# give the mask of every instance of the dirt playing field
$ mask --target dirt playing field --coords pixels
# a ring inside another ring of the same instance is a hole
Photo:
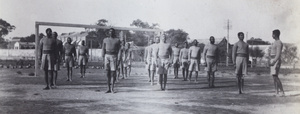
[[[117,93],[113,94],[108,94],[104,93],[107,89],[105,73],[103,69],[88,69],[86,78],[82,79],[79,74],[79,69],[74,70],[73,82],[66,82],[66,69],[59,70],[58,88],[50,90],[42,90],[45,86],[43,75],[39,75],[38,77],[28,76],[29,73],[34,71],[34,69],[8,69],[2,68],[0,71],[0,113],[3,114],[7,113],[12,114],[16,113],[21,114],[68,114],[79,114],[86,113],[90,114],[99,113],[99,114],[106,113],[138,114],[147,113],[155,114],[200,113],[204,114],[213,113],[222,113],[226,114],[239,113],[268,114],[295,114],[300,113],[300,74],[294,74],[280,75],[286,93],[285,97],[274,96],[273,79],[265,72],[255,72],[250,70],[249,75],[245,79],[245,94],[238,95],[233,70],[219,70],[216,74],[215,88],[207,88],[206,78],[204,72],[200,72],[199,81],[195,82],[182,81],[182,77],[180,74],[180,79],[173,79],[173,73],[168,76],[168,83],[166,91],[160,91],[158,85],[151,86],[148,80],[145,69],[141,68],[133,68],[132,76],[127,79],[120,80],[116,88]]]

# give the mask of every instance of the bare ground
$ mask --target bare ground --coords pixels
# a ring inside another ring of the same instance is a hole
[[[36,77],[28,76],[29,73],[34,71],[34,69],[0,69],[0,114],[9,113],[36,114],[46,113],[53,114],[68,113],[77,114],[86,113],[90,114],[97,113],[126,113],[130,114],[151,113],[171,114],[178,113],[201,113],[205,114],[210,113],[258,113],[267,114],[271,113],[286,114],[300,113],[300,75],[296,74],[280,75],[286,93],[286,97],[278,97],[274,96],[273,79],[265,73],[251,72],[245,79],[245,94],[238,95],[233,70],[226,70],[217,72],[215,84],[216,88],[207,88],[206,78],[204,72],[202,71],[197,82],[192,82],[182,81],[181,74],[179,79],[174,79],[172,74],[168,76],[168,83],[166,91],[160,91],[158,85],[151,86],[148,81],[148,77],[144,68],[133,68],[132,76],[127,79],[120,80],[116,88],[117,93],[113,94],[105,94],[106,89],[106,77],[103,69],[88,69],[86,78],[82,79],[79,74],[79,69],[74,70],[73,82],[66,82],[66,69],[59,70],[58,88],[50,90],[42,90],[45,86],[43,75]]]

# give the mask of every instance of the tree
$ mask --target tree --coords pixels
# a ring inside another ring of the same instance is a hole
[[[265,54],[263,50],[259,49],[259,47],[255,47],[253,48],[249,48],[249,53],[251,57],[255,58],[254,61],[251,62],[251,67],[253,67],[253,64],[256,63],[257,58],[262,58]]]
[[[251,45],[270,45],[270,42],[266,41],[264,41],[260,38],[255,38],[253,37],[248,40],[247,41],[248,44]]]
[[[286,64],[291,64],[296,62],[297,60],[298,62],[299,57],[297,55],[297,46],[290,44],[284,44],[282,54],[282,62]]]
[[[0,37],[0,49],[6,49],[8,44],[8,43],[7,40],[6,42],[4,38]]]
[[[14,25],[12,25],[4,20],[0,18],[0,48],[7,48],[7,46],[8,42],[4,40],[6,39],[2,38],[5,36],[10,32],[16,28]]]
[[[31,34],[30,36],[27,36],[20,39],[20,42],[35,42],[35,34]]]
[[[155,33],[153,32],[135,31],[137,32],[133,32],[130,36],[132,37],[128,37],[127,41],[133,41],[136,45],[141,46],[146,46],[148,44],[148,40],[155,37]],[[130,26],[134,26],[140,28],[154,29],[158,29],[159,25],[160,24],[155,23],[151,24],[151,25],[146,22],[141,21],[143,20],[138,19],[136,20],[134,20],[130,25]]]
[[[10,32],[16,28],[14,25],[12,25],[4,20],[0,18],[0,27],[1,27],[0,32],[0,36],[2,39],[4,35],[5,36]]]
[[[188,36],[188,33],[187,33],[181,29],[176,29],[178,30],[172,29],[171,29],[167,31],[166,30],[165,34],[167,38],[167,41],[171,43],[171,44],[180,43],[178,44],[183,44],[183,42],[187,40]]]

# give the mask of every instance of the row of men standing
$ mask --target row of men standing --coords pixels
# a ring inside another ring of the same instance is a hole
[[[178,70],[180,66],[182,69],[183,81],[186,81],[188,77],[191,82],[192,73],[195,72],[196,73],[196,77],[195,81],[197,81],[198,73],[200,70],[200,61],[201,55],[200,48],[196,39],[191,47],[188,47],[188,43],[184,41],[184,48],[180,49],[179,50],[177,42],[173,48],[166,42],[166,38],[164,36],[160,38],[156,38],[154,42],[152,40],[149,46],[145,50],[145,61],[149,76],[149,82],[153,85],[155,73],[159,74],[158,82],[161,86],[161,90],[165,90],[167,81],[167,71],[172,64],[174,68],[174,79],[178,78]],[[237,35],[240,40],[234,44],[232,51],[232,59],[235,70],[237,82],[238,91],[239,95],[243,93],[244,81],[244,76],[247,75],[248,70],[249,50],[249,45],[244,41],[244,33],[240,31]],[[280,90],[282,95],[284,95],[284,91],[280,80],[278,77],[279,69],[280,71],[281,59],[282,43],[279,39],[280,31],[277,29],[272,32],[272,36],[275,41],[271,46],[270,53],[268,54],[271,61],[269,64],[270,66],[270,75],[273,76],[275,87],[276,96],[278,95]],[[209,40],[210,40],[210,44],[208,44],[204,47],[203,54],[204,65],[207,72],[207,79],[209,87],[214,87],[214,82],[215,74],[219,60],[218,46],[214,44],[215,40],[212,35]]]
[[[161,90],[165,90],[166,89],[167,79],[167,75],[169,67],[173,66],[174,68],[174,78],[177,79],[178,77],[178,71],[179,67],[182,67],[183,81],[187,81],[187,78],[190,82],[191,81],[192,73],[195,72],[196,76],[195,82],[196,80],[197,82],[198,75],[198,71],[200,71],[200,66],[201,50],[196,39],[193,41],[193,45],[190,47],[188,47],[188,43],[184,41],[184,48],[180,49],[177,42],[175,45],[175,47],[171,47],[170,44],[166,43],[166,39],[164,35],[160,39],[158,38],[155,39],[155,42],[151,41],[151,43],[145,50],[145,58],[146,68],[148,71],[150,81],[152,86],[154,82],[154,77],[155,73],[159,74],[158,82],[161,86]],[[218,57],[217,51],[218,53],[218,47],[214,44],[215,40],[214,37],[210,37],[210,41],[211,43],[205,46],[204,51],[205,60],[204,58],[205,64],[208,75],[209,88],[210,87],[214,87],[214,73],[217,69]]]
[[[62,41],[58,40],[57,38],[58,34],[56,32],[52,32],[51,28],[47,28],[46,31],[47,36],[42,38],[40,41],[39,51],[40,57],[39,55],[39,59],[41,63],[41,69],[44,70],[44,71],[46,86],[43,90],[48,90],[52,88],[56,88],[56,84],[58,72],[56,71],[60,70],[60,65],[61,61],[65,63],[64,64],[67,68],[67,81],[72,81],[72,68],[74,65],[74,61],[76,61],[78,55],[78,64],[80,67],[81,78],[85,77],[86,66],[89,55],[88,56],[89,51],[89,47],[85,46],[85,41],[80,42],[83,44],[78,47],[78,53],[76,53],[76,49],[74,44],[71,44],[72,40],[69,36],[67,39],[67,43],[63,45]],[[50,76],[50,82],[49,79],[49,74]]]
[[[146,58],[146,68],[148,69],[151,85],[153,85],[155,72],[160,75],[158,79],[162,90],[166,89],[168,69],[172,65],[174,66],[175,70],[174,69],[175,78],[178,78],[178,67],[181,66],[183,74],[184,80],[187,80],[188,74],[191,81],[192,71],[196,73],[196,82],[200,68],[200,62],[201,52],[196,39],[192,47],[188,48],[188,43],[185,41],[185,47],[181,51],[178,47],[178,44],[172,49],[171,45],[166,42],[166,38],[163,34],[161,37],[156,39],[156,43],[147,47]],[[76,59],[76,51],[75,46],[71,44],[71,38],[68,38],[67,44],[62,48],[62,43],[57,38],[57,33],[48,28],[46,32],[48,36],[40,40],[40,53],[41,67],[45,72],[45,80],[47,85],[45,90],[49,90],[51,85],[54,89],[56,86],[57,71],[59,68],[59,61],[62,56],[68,70],[68,81],[72,81],[72,73],[73,59]],[[116,72],[120,62],[121,42],[115,35],[115,30],[111,27],[108,32],[108,37],[103,40],[103,45],[102,56],[104,60],[104,65],[106,70],[108,89],[105,93],[115,93],[114,88],[116,80]],[[247,73],[247,68],[249,53],[249,48],[248,44],[244,42],[244,33],[240,32],[238,34],[239,41],[234,44],[232,56],[234,67],[236,68],[235,72],[237,77],[238,92],[241,94],[243,90],[244,81],[244,77]],[[278,77],[279,69],[280,71],[281,59],[282,43],[279,39],[280,34],[280,30],[274,30],[271,35],[275,40],[271,47],[269,56],[271,60],[270,66],[271,74],[273,77],[275,86],[276,94],[280,92],[284,95],[282,84]],[[214,72],[217,71],[218,57],[218,49],[214,42],[214,37],[210,37],[210,44],[204,47],[204,54],[205,68],[207,72],[209,87],[214,87]],[[85,67],[88,56],[88,48],[84,46],[84,41],[82,47],[79,48],[79,64],[81,67],[81,73],[84,78]],[[51,80],[50,85],[48,79],[48,72],[51,76]],[[129,60],[127,64],[131,63]],[[55,74],[53,77],[53,70]],[[69,70],[71,74],[69,77]]]

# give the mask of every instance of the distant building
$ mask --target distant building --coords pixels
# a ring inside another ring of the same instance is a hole
[[[11,42],[20,42],[22,38],[23,37],[13,37],[11,40]]]
[[[14,45],[14,49],[35,49],[35,43],[33,42],[16,42]]]

